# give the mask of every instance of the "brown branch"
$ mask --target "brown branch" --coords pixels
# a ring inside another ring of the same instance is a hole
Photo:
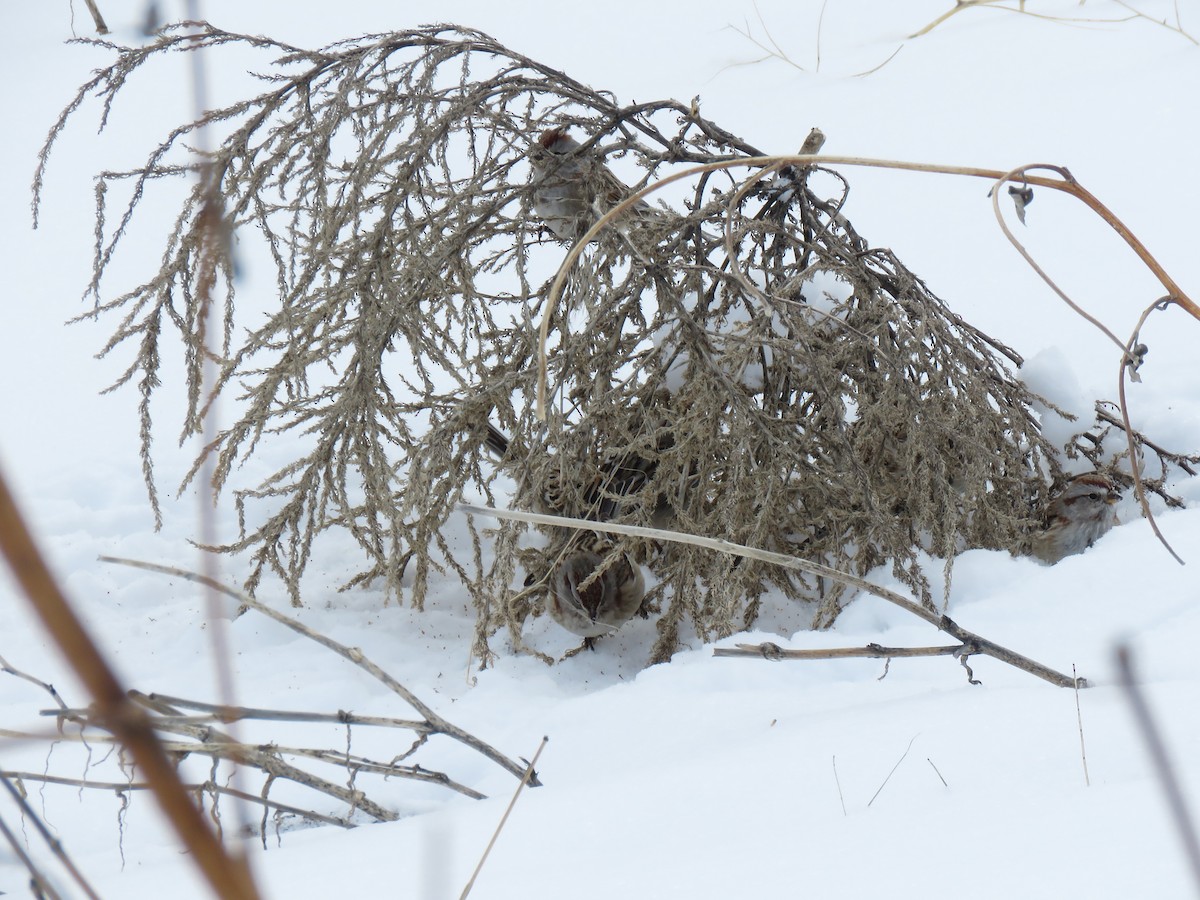
[[[724,540],[660,529],[486,507],[460,503],[459,509],[468,513],[493,516],[497,518],[552,526],[604,532],[689,544],[751,559],[759,560],[836,581],[869,593],[904,609],[961,642],[960,652],[963,657],[976,654],[987,655],[1061,687],[1087,686],[1086,680],[1072,678],[963,628],[947,616],[938,614],[895,592],[853,575],[831,567],[787,555],[745,546]]]
[[[355,827],[349,819],[331,816],[276,802],[267,798],[210,782],[183,785],[185,790],[195,793],[216,793],[259,804],[270,809],[301,816],[316,821],[348,828]],[[147,782],[107,782],[50,775],[45,773],[17,771],[1,771],[0,777],[51,784],[106,791],[119,794],[129,791],[150,791],[154,788]]]
[[[169,735],[196,735],[196,741],[183,741],[159,736],[165,751],[172,754],[207,756],[214,759],[230,759],[244,765],[258,768],[273,777],[288,777],[266,772],[252,758],[254,752],[303,757],[354,771],[433,784],[450,789],[473,799],[485,799],[486,795],[455,781],[442,772],[423,768],[419,765],[405,766],[397,765],[398,760],[406,758],[408,753],[402,754],[389,762],[382,762],[348,753],[343,749],[326,749],[285,746],[274,743],[251,745],[219,740],[203,740],[204,735],[213,736],[202,728],[209,718],[159,716],[152,719],[159,731]],[[116,743],[116,739],[106,735],[89,735],[62,733],[56,736],[35,734],[0,728],[0,737],[34,740],[75,741],[87,744]],[[61,716],[82,727],[97,727],[87,719],[87,711],[73,710]],[[182,730],[185,725],[193,726],[195,731]],[[307,784],[317,790],[322,788]]]
[[[891,658],[908,658],[950,656],[957,657],[966,672],[969,684],[980,685],[967,661],[970,655],[981,651],[979,643],[965,643],[956,645],[932,647],[889,648],[872,643],[860,648],[800,649],[785,649],[771,641],[760,644],[738,644],[733,648],[714,648],[713,657],[754,657],[777,661],[788,659],[885,658],[890,666]],[[886,665],[884,671],[878,680],[882,680],[889,670]]]
[[[213,713],[208,717],[192,717],[197,720],[204,719],[226,722],[244,719],[303,722],[321,722],[339,724],[403,728],[427,735],[432,733],[428,721],[409,720],[387,717],[365,716],[344,712],[334,714],[285,711],[216,705],[171,696],[155,692],[148,695],[150,699],[175,706]]]
[[[1176,553],[1159,529],[1157,522],[1150,508],[1148,499],[1141,477],[1140,454],[1136,443],[1134,430],[1129,417],[1126,393],[1126,378],[1132,366],[1122,359],[1118,376],[1118,395],[1120,411],[1130,456],[1130,468],[1135,487],[1135,491],[1144,515],[1157,538],[1179,564],[1184,565],[1185,561]],[[1158,304],[1154,304],[1144,312],[1138,326],[1128,344],[1127,357],[1131,357],[1139,330],[1146,317]]]
[[[11,666],[6,659],[0,656],[0,672],[12,675],[35,685],[41,688],[50,694],[51,698],[59,705],[60,709],[66,709],[66,705],[57,691],[54,686],[33,676],[16,669]]]
[[[1150,448],[1155,454],[1159,456],[1162,463],[1170,462],[1177,466],[1189,475],[1197,475],[1197,470],[1192,467],[1200,462],[1200,455],[1188,455],[1172,451],[1153,441],[1139,433],[1135,432],[1137,444]],[[1126,426],[1124,420],[1114,416],[1098,403],[1095,410],[1096,418],[1105,423],[1125,430]],[[1165,496],[1163,498],[1169,505],[1177,507],[1183,505],[1178,498]]]
[[[189,736],[205,744],[202,752],[215,759],[227,759],[239,764],[256,767],[271,777],[292,781],[333,797],[345,803],[353,810],[359,809],[379,821],[396,821],[400,815],[383,807],[368,798],[361,790],[347,788],[316,776],[283,760],[278,750],[269,746],[262,748],[251,746],[237,741],[227,734],[209,726],[195,726],[176,724],[156,723],[159,730]],[[140,692],[130,691],[132,699],[156,711],[174,712],[173,707],[153,700]]]
[[[229,900],[254,900],[259,896],[243,856],[227,852],[185,790],[176,770],[162,749],[145,712],[130,702],[113,672],[77,616],[47,566],[15,504],[4,477],[0,473],[0,546],[12,571],[39,618],[95,701],[98,719],[117,736],[153,788],[154,795],[178,835],[217,894]]]
[[[787,649],[771,642],[759,644],[737,644],[733,647],[715,647],[712,656],[738,658],[759,657],[770,660],[789,660],[855,658],[909,658],[932,657],[960,654],[964,648],[963,644],[931,647],[886,647],[873,643],[860,647],[816,649]]]

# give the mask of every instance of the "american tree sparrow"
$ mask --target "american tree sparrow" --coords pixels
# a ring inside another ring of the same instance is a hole
[[[612,173],[610,169],[591,152],[580,153],[582,145],[568,134],[565,126],[546,130],[527,152],[532,171],[533,210],[556,237],[573,244],[602,216],[631,194],[631,190]],[[645,222],[664,222],[663,215],[640,199],[627,213]],[[625,234],[629,220],[615,223]]]
[[[591,648],[595,638],[614,633],[640,609],[644,598],[645,584],[641,568],[624,551],[619,551],[613,541],[605,537],[590,535],[581,542],[576,541],[562,553],[550,576],[546,600],[547,613],[563,628],[584,637],[584,646]]]
[[[590,648],[594,639],[614,632],[640,609],[644,598],[645,584],[641,567],[609,538],[588,532],[561,531],[561,543],[546,583],[546,609],[553,620],[562,627],[585,638],[584,646]],[[627,454],[611,465],[603,466],[594,483],[582,487],[583,510],[577,509],[580,493],[564,490],[562,479],[567,475],[562,466],[552,464],[543,480],[541,494],[529,501],[537,512],[607,521],[616,515],[623,500],[643,487],[653,471],[653,463],[636,454]],[[509,438],[489,423],[485,444],[504,463],[514,464],[519,450]]]
[[[1046,527],[1034,537],[1032,553],[1037,558],[1052,564],[1068,556],[1081,553],[1118,523],[1114,507],[1120,496],[1115,484],[1106,476],[1097,472],[1089,472],[1072,478],[1049,506]]]
[[[631,504],[636,496],[654,475],[658,465],[657,455],[673,446],[673,437],[664,430],[659,436],[654,451],[624,453],[603,461],[597,474],[586,484],[580,484],[577,491],[568,491],[563,484],[563,478],[578,474],[563,465],[563,461],[555,458],[544,476],[541,494],[532,501],[535,512],[571,516],[599,521],[610,521]],[[489,423],[485,444],[503,464],[515,465],[524,456],[509,438]],[[653,523],[664,528],[667,517],[660,507],[666,507],[666,498],[659,498],[653,512]]]

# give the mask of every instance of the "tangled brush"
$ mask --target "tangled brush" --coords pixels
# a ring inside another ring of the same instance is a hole
[[[760,150],[675,100],[625,106],[476,32],[445,25],[363,38],[312,51],[204,26],[178,27],[143,49],[110,46],[118,59],[83,87],[50,134],[41,167],[67,120],[91,93],[110,105],[134,70],[168,52],[246,48],[276,56],[266,92],[178,127],[135,170],[99,176],[94,314],[119,322],[105,352],[133,348],[125,378],[142,391],[142,457],[152,498],[151,409],[164,342],[172,333],[185,349],[188,391],[185,434],[199,434],[211,399],[236,395],[234,418],[205,448],[188,479],[212,463],[211,490],[232,492],[244,531],[223,550],[250,552],[249,591],[270,571],[282,578],[296,601],[314,540],[325,530],[343,529],[361,546],[365,562],[347,587],[378,579],[421,608],[431,567],[456,571],[478,607],[477,654],[487,659],[489,638],[505,626],[517,632],[541,601],[519,589],[518,560],[535,583],[552,563],[549,549],[521,548],[521,525],[504,524],[466,556],[447,541],[446,527],[463,495],[497,501],[501,472],[516,480],[512,504],[590,518],[667,527],[793,554],[860,575],[883,563],[928,606],[932,601],[921,550],[949,560],[967,547],[1022,549],[1058,464],[1031,411],[1032,396],[1012,374],[1020,356],[959,318],[887,249],[870,247],[841,212],[850,188],[842,174],[818,164],[762,166]],[[669,658],[687,621],[706,639],[738,631],[753,623],[767,590],[810,607],[815,626],[831,625],[846,600],[840,585],[690,547],[623,538],[619,546],[658,578],[642,609],[659,614],[654,660]],[[103,300],[100,286],[144,192],[160,179],[192,179],[199,174],[164,247],[161,268],[135,288]],[[275,262],[278,296],[263,319],[237,318],[230,247],[259,240]],[[551,284],[573,242],[629,193],[687,168],[719,163],[608,217],[571,266],[551,305]],[[266,442],[294,450],[262,484],[234,488],[230,474]],[[546,188],[556,180],[584,184],[583,205],[548,213]],[[219,136],[218,148],[198,164],[186,145],[202,125]],[[223,346],[206,350],[202,324],[211,288]],[[202,389],[205,358],[220,364],[212,390]],[[558,160],[544,154],[563,135],[574,145]],[[545,419],[536,414],[539,376],[547,382]],[[502,457],[487,448],[496,431],[509,440]]]

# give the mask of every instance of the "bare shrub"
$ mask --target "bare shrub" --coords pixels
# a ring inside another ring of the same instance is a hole
[[[676,528],[794,554],[860,575],[884,562],[928,606],[932,601],[919,550],[950,559],[965,547],[1020,548],[1058,465],[1031,412],[1032,396],[1012,374],[1020,355],[962,321],[887,249],[870,246],[841,213],[850,187],[843,176],[823,166],[754,168],[747,182],[726,172],[696,175],[682,192],[651,197],[662,213],[640,228],[618,218],[581,255],[552,314],[547,364],[551,403],[545,422],[534,415],[538,344],[535,323],[545,312],[551,278],[568,250],[532,213],[527,152],[545,128],[563,126],[629,183],[649,184],[687,165],[760,157],[757,149],[675,100],[625,106],[476,32],[445,26],[371,36],[310,51],[202,25],[195,34],[175,27],[145,49],[110,46],[118,58],[82,87],[49,136],[34,189],[63,126],[90,95],[109,106],[135,71],[168,53],[238,47],[276,53],[263,94],[208,114],[204,121],[225,136],[203,171],[218,183],[223,209],[209,209],[203,180],[180,210],[157,270],[131,291],[106,299],[99,288],[144,194],[159,181],[193,174],[184,144],[202,121],[179,125],[135,171],[99,175],[94,312],[116,326],[105,352],[133,351],[126,378],[142,391],[142,454],[151,494],[151,400],[169,340],[183,346],[188,374],[186,434],[198,434],[204,408],[196,276],[205,216],[218,215],[230,242],[263,239],[276,265],[278,300],[265,320],[239,320],[228,259],[222,266],[224,343],[215,395],[237,396],[236,418],[204,452],[216,458],[212,491],[231,491],[244,527],[241,539],[222,550],[251,552],[248,590],[273,570],[297,599],[314,540],[325,530],[345,529],[362,549],[365,563],[346,587],[377,579],[421,608],[430,567],[453,569],[469,588],[479,613],[476,652],[486,660],[488,638],[505,625],[517,630],[538,604],[512,591],[519,525],[503,525],[494,536],[494,563],[477,548],[465,559],[448,544],[445,527],[463,494],[492,499],[499,466],[484,452],[489,420],[512,436],[514,451],[503,464],[518,481],[515,503],[531,506],[554,490],[564,513],[643,524],[668,517]],[[706,638],[732,633],[753,623],[768,587],[811,607],[815,625],[829,626],[843,605],[843,587],[792,571],[688,548],[625,540],[661,581],[648,598],[661,614],[653,659],[668,659],[687,620]],[[259,485],[237,486],[231,476],[241,462],[266,445],[284,463]],[[636,491],[606,487],[627,460],[642,473]],[[110,209],[106,188],[120,181],[134,185],[118,209]],[[529,549],[521,557],[535,579],[547,560]]]

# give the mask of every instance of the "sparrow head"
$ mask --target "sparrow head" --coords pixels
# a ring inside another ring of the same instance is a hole
[[[1120,498],[1120,494],[1116,486],[1110,478],[1098,472],[1090,472],[1075,477],[1068,482],[1061,493],[1052,502],[1049,509],[1051,524],[1056,520],[1062,519],[1075,522],[1082,522],[1092,520],[1106,520],[1114,515],[1111,508]]]
[[[1116,486],[1109,477],[1097,472],[1091,472],[1073,477],[1048,506],[1045,527],[1034,537],[1032,551],[1034,556],[1052,564],[1068,556],[1083,552],[1119,522],[1113,505],[1121,498]]]
[[[533,149],[534,153],[549,154],[556,156],[566,155],[579,148],[581,144],[569,136],[566,126],[560,126],[546,130],[540,135]]]
[[[602,636],[614,632],[638,611],[644,598],[645,584],[641,568],[608,539],[599,539],[565,552],[552,575],[547,596],[547,611],[558,624],[570,631],[588,638]]]

